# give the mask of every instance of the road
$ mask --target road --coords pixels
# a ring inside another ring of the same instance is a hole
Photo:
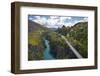
[[[65,41],[73,52],[77,57],[78,58],[83,58],[79,53],[70,43],[66,38],[65,36],[61,35],[61,36]]]

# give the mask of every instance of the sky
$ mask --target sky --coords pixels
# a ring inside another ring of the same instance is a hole
[[[72,16],[57,16],[43,15],[28,15],[28,20],[30,20],[37,23],[49,28],[61,28],[63,25],[67,27],[68,26],[72,26],[77,23],[80,22],[87,22],[88,21],[88,17],[84,17]]]

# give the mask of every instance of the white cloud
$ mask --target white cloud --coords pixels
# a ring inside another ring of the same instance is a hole
[[[47,27],[51,28],[50,27],[52,28],[53,27],[57,28],[58,27],[57,24],[59,20],[59,17],[57,16],[50,16],[50,17],[47,21]]]
[[[39,16],[33,16],[37,19],[41,19],[41,17]]]
[[[29,17],[29,20],[33,20],[33,18],[31,17]]]
[[[66,17],[66,19],[72,19],[72,17]]]
[[[86,17],[83,19],[86,23],[88,20],[88,18]]]
[[[48,25],[55,25],[57,22],[57,20],[55,19],[48,19],[47,22]]]
[[[65,23],[66,28],[68,26],[72,26],[76,23],[74,23],[68,22],[70,23]]]
[[[73,23],[69,22],[70,23],[65,23],[66,28],[68,26],[72,26],[79,22],[88,22],[88,18],[86,17],[85,17],[81,20],[77,20],[74,22]]]
[[[36,22],[42,25],[46,24],[47,20],[45,17],[35,16],[36,19],[31,20],[35,22]]]
[[[73,19],[70,17],[60,17],[60,21],[65,21],[67,19]]]
[[[66,23],[65,24],[66,20],[71,20],[73,18],[69,17],[60,17],[59,19],[59,23],[57,23],[61,26],[66,25],[66,26],[70,24],[68,22]]]
[[[86,17],[85,16],[82,20],[76,21],[76,23],[81,22],[88,22],[88,18]]]
[[[30,21],[31,20],[35,22],[50,28],[56,28],[61,27],[67,23],[65,23],[64,23],[66,19],[71,19],[71,17],[66,17],[54,16],[50,16],[48,20],[44,15],[44,17],[38,16],[33,16],[36,18],[34,19],[30,17]],[[67,24],[67,25],[68,25],[69,24]]]
[[[48,26],[50,27],[51,25],[51,27],[54,26],[61,27],[66,24],[65,21],[67,19],[73,19],[70,17],[66,17],[54,16],[50,16],[50,17],[47,21]]]
[[[59,19],[59,16],[50,16],[50,19]]]
[[[77,20],[74,20],[74,22],[70,21],[72,20],[72,17],[67,17],[55,16],[51,16],[48,18],[44,16],[40,17],[42,16],[35,16],[34,15],[35,19],[33,19],[33,21],[45,26],[46,27],[51,28],[55,28],[62,27],[64,24],[67,28],[67,26],[72,26],[77,23],[80,22],[87,22],[88,20],[88,18],[86,17],[82,18],[84,19],[79,20],[75,19]],[[70,20],[68,21],[66,23],[66,20]],[[29,19],[32,20],[32,18]]]
[[[47,20],[45,17],[42,17],[41,20],[43,24],[46,24]]]
[[[33,20],[33,21],[42,25],[43,25],[43,24],[42,20]]]

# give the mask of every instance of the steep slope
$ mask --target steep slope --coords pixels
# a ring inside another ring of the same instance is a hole
[[[46,30],[47,28],[42,26],[42,25],[39,24],[35,22],[28,20],[28,32],[37,31],[35,30],[41,29]]]
[[[43,53],[44,49],[43,42],[43,38],[42,34],[45,32],[46,28],[39,24],[31,21],[29,19],[28,24],[28,60],[42,60],[43,58]]]
[[[72,45],[72,46],[76,48],[81,55],[85,58],[89,57],[88,56],[88,47],[87,49],[88,43],[88,22],[79,22],[74,25],[70,27],[69,26],[67,27],[63,26],[63,27],[57,30],[57,32],[65,36]]]
[[[66,36],[72,44],[79,52],[83,57],[87,58],[88,54],[88,46],[87,48],[88,44],[88,22],[80,22],[76,24],[72,27],[71,28],[71,29],[68,35]]]

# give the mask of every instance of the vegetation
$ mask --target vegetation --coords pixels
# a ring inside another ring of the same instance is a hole
[[[55,32],[52,32],[48,33],[48,34],[46,38],[50,41],[51,52],[50,50],[50,53],[55,57],[53,58],[59,59],[63,59],[76,58],[76,57],[70,49],[68,45],[66,44],[65,40],[61,38],[61,35]]]
[[[60,29],[57,30],[57,32],[63,34],[65,36],[67,37],[65,38],[69,39],[67,40],[71,42],[70,43],[78,50],[76,51],[80,51],[79,52],[83,57],[87,58],[88,54],[87,48],[88,44],[87,40],[88,40],[87,36],[88,38],[88,23],[86,22],[81,22],[79,23],[78,23],[71,27],[64,27]],[[65,32],[66,30],[67,32],[68,33]]]
[[[43,59],[43,55],[44,47],[42,42],[41,35],[38,31],[33,32],[29,33],[29,37],[28,35],[29,42],[28,40],[29,44],[28,46],[29,48],[29,60],[34,60],[32,59],[38,60]]]
[[[74,25],[75,26],[67,27],[63,26],[62,28],[58,28],[55,32],[55,30],[51,30],[45,27],[41,26],[41,25],[31,21],[27,22],[29,23],[28,26],[29,24],[28,29],[28,60],[43,60],[44,58],[44,51],[46,47],[44,43],[44,39],[48,40],[49,41],[50,49],[50,54],[56,59],[68,59],[77,58],[72,51],[65,41],[61,36],[62,35],[66,37],[66,38],[77,51],[85,58],[87,58],[88,54],[87,48],[88,44],[87,40],[88,38],[87,39],[88,35],[87,37],[88,32],[87,34],[88,30],[88,23],[86,22],[81,22]]]
[[[29,33],[28,33],[28,47],[29,49],[28,49],[29,51],[28,51],[28,60],[42,60],[43,59],[43,53],[45,48],[44,48],[44,46],[43,46],[43,39],[42,39],[42,35],[44,31],[43,27],[41,28],[41,26],[39,24],[36,24],[36,23],[30,22],[30,24],[29,24]],[[31,29],[30,29],[31,26]],[[33,25],[34,25],[34,26]],[[33,26],[33,27],[32,26]]]

